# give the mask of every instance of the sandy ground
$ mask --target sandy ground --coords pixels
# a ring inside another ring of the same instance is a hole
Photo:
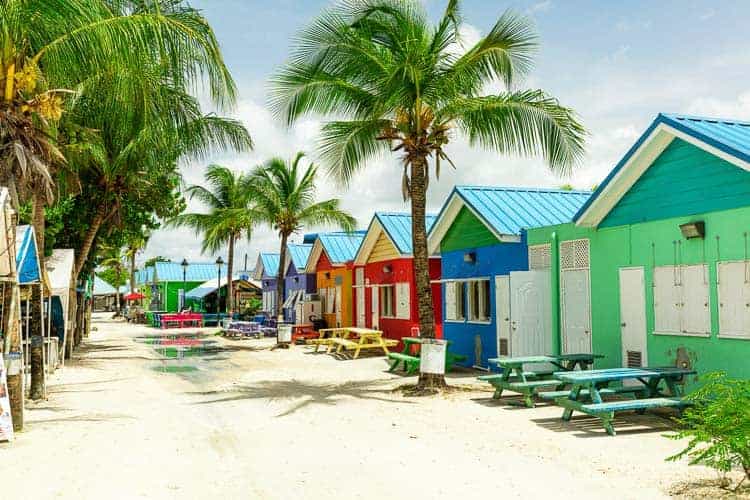
[[[69,498],[73,499],[128,498],[474,498],[498,495],[505,498],[663,498],[676,483],[715,478],[709,470],[663,461],[681,445],[662,436],[670,427],[666,417],[625,415],[617,422],[618,437],[608,437],[596,421],[584,416],[563,424],[560,409],[551,405],[526,410],[491,398],[491,391],[475,382],[475,371],[450,375],[450,383],[468,388],[445,396],[409,398],[392,389],[415,379],[387,373],[384,358],[341,360],[300,347],[270,351],[270,340],[218,340],[225,351],[206,357],[167,362],[150,346],[135,339],[139,336],[158,333],[153,329],[99,319],[91,336],[68,364],[51,378],[48,401],[28,405],[27,428],[12,445],[0,445],[0,496],[7,498]]]

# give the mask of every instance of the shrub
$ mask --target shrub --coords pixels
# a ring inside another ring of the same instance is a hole
[[[672,439],[689,439],[685,449],[667,459],[673,461],[688,457],[691,465],[704,465],[725,473],[739,466],[745,475],[741,482],[750,477],[750,380],[736,380],[727,378],[725,373],[712,373],[705,376],[705,384],[687,397],[693,404],[678,421],[681,425],[681,430],[669,436]]]

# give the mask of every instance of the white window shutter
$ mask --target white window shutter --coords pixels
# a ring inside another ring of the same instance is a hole
[[[446,320],[456,320],[457,311],[456,296],[456,286],[455,282],[446,282],[445,285],[445,298],[444,298],[446,306]]]
[[[396,317],[400,319],[410,319],[410,288],[408,282],[396,283],[396,296],[397,306]]]
[[[681,333],[680,325],[681,291],[679,285],[678,269],[673,266],[660,266],[654,268],[654,303],[655,331],[658,333]]]
[[[708,270],[706,265],[687,265],[682,267],[682,300],[681,305],[682,327],[683,333],[710,334],[711,330],[711,322],[708,277]],[[740,288],[737,293],[742,293]]]
[[[337,321],[340,325],[342,322],[342,287],[338,285],[335,289],[335,309]]]

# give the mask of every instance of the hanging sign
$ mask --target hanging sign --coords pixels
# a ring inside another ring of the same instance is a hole
[[[10,404],[8,393],[5,364],[1,352],[0,354],[0,441],[13,441],[13,429]]]

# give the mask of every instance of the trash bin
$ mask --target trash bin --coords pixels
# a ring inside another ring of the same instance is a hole
[[[277,326],[277,339],[278,343],[291,343],[292,337],[292,325],[287,323],[279,323]]]
[[[424,373],[444,375],[445,371],[446,353],[446,341],[441,339],[433,339],[423,338],[421,342],[420,367],[420,371]]]

